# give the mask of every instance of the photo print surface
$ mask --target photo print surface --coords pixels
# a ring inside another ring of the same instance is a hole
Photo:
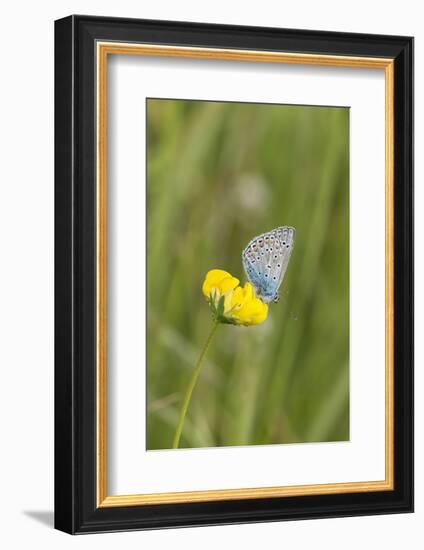
[[[147,130],[147,450],[345,441],[349,440],[349,108],[166,99],[146,99]]]

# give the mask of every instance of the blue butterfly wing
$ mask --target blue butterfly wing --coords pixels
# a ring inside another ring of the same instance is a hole
[[[283,226],[263,234],[256,237],[247,245],[242,254],[243,265],[248,279],[255,288],[257,294],[267,303],[278,297],[278,290],[283,280],[294,244],[295,231],[293,227]]]
[[[256,258],[243,254],[242,258],[243,262],[243,266],[250,283],[254,286],[257,294],[262,294],[264,288],[264,283],[262,275],[260,263]]]
[[[276,242],[275,249],[276,251],[273,260],[274,271],[273,275],[277,276],[278,284],[278,288],[280,287],[283,281],[294,245],[295,235],[295,228],[285,226],[277,229],[276,232]]]

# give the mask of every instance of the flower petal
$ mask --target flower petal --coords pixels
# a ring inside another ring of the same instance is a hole
[[[246,283],[244,288],[242,289],[242,299],[239,303],[239,307],[234,309],[233,316],[239,324],[247,325],[258,324],[262,322],[267,318],[268,310],[268,305],[266,304],[256,297],[255,291],[250,283]]]
[[[239,284],[239,280],[235,278],[230,274],[223,270],[215,269],[209,271],[206,276],[205,280],[202,287],[202,292],[208,298],[211,294],[212,289],[216,289],[220,294],[224,294],[229,291],[233,290]]]

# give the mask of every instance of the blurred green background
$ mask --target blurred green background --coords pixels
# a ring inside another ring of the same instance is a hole
[[[206,273],[213,268],[225,269],[245,283],[241,257],[242,249],[254,236],[285,224],[296,227],[296,241],[277,304],[271,304],[268,319],[258,327],[219,326],[193,394],[181,439],[180,447],[202,447],[348,440],[349,434],[349,108],[345,108],[149,99],[147,103],[147,255],[148,282],[147,399],[147,449],[170,449],[182,399],[198,355],[211,328],[211,313],[200,289]]]

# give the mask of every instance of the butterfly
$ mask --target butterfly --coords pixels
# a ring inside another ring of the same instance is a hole
[[[278,302],[279,298],[279,288],[283,280],[289,261],[294,244],[295,234],[295,228],[287,226],[282,226],[260,235],[251,240],[243,251],[242,256],[243,266],[250,282],[255,289],[257,296],[261,298],[263,302],[270,303],[271,301]]]

